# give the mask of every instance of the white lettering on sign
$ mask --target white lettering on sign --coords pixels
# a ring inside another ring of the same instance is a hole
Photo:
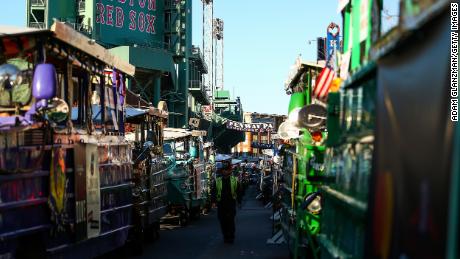
[[[334,39],[332,40],[330,40],[330,46],[333,48],[337,47],[336,46],[336,40]]]
[[[96,5],[96,23],[114,27],[121,29],[128,26],[129,30],[142,32],[150,34],[155,34],[155,24],[156,16],[150,12],[156,11],[156,0],[118,0],[118,4],[122,6],[116,6],[108,4],[103,4],[102,0],[100,0]],[[126,7],[135,7],[135,5],[144,11],[137,12],[131,8],[127,12]],[[128,24],[123,21],[129,20]],[[125,6],[124,10],[123,6]]]

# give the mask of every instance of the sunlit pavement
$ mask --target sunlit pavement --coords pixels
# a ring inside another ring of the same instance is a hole
[[[266,240],[272,236],[272,221],[269,219],[273,210],[264,208],[261,203],[255,200],[255,190],[252,186],[246,194],[242,209],[238,210],[236,221],[236,237],[234,245],[224,244],[220,230],[219,224],[216,211],[191,222],[188,226],[181,228],[171,225],[163,225],[160,234],[160,239],[146,246],[143,255],[135,258],[246,258],[288,258],[288,251],[286,245],[267,245]]]

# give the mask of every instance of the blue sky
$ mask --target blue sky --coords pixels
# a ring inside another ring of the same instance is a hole
[[[316,1],[312,0],[288,0],[284,1],[266,0],[214,0],[214,16],[224,20],[225,68],[225,89],[241,97],[244,111],[267,113],[287,114],[289,98],[284,91],[284,82],[297,56],[301,53],[304,60],[316,60],[316,42],[308,46],[308,41],[320,36],[325,36],[327,26],[331,21],[341,24],[341,18],[337,13],[337,0]],[[2,4],[0,11],[0,24],[7,24],[25,26],[25,0],[0,0]],[[194,32],[193,43],[201,47],[201,39],[202,13],[201,0],[193,0],[193,26]]]
[[[294,63],[298,55],[302,53],[302,60],[316,60],[316,41],[308,46],[308,41],[320,36],[326,37],[326,29],[330,22],[335,22],[341,26],[341,17],[337,12],[338,0],[315,1],[311,0],[287,0],[283,1],[267,0],[214,0],[214,17],[224,19],[224,67],[225,89],[241,97],[244,111],[283,114],[287,113],[289,98],[284,91],[284,82],[288,75],[290,68]],[[201,36],[202,12],[201,1],[194,0],[194,17],[193,21],[194,35],[194,44],[202,46]]]

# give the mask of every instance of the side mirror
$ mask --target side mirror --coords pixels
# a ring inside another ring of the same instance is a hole
[[[28,71],[21,71],[17,66],[10,64],[4,64],[0,66],[0,106],[9,106],[15,104],[26,105],[30,100],[31,95],[31,91],[29,81],[29,75]]]
[[[36,99],[37,101],[44,100],[49,100],[56,96],[57,76],[56,71],[54,65],[50,64],[40,64],[36,66],[33,77],[32,88],[32,94]]]
[[[52,124],[58,124],[63,122],[67,120],[69,113],[70,109],[68,105],[64,100],[57,98],[53,98],[48,104],[46,109],[45,112],[47,118],[51,123]]]
[[[11,89],[15,86],[21,84],[22,79],[21,72],[18,67],[15,66],[11,64],[4,64],[0,66],[0,87],[10,90]]]

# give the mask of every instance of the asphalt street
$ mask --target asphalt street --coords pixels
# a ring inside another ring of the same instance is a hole
[[[288,258],[288,251],[286,245],[267,245],[266,240],[272,236],[272,222],[270,218],[272,211],[271,209],[265,209],[261,203],[255,199],[256,193],[254,186],[249,188],[244,199],[242,208],[238,210],[236,218],[236,238],[234,244],[225,244],[222,237],[216,211],[212,211],[209,215],[202,215],[200,219],[192,221],[185,227],[179,227],[175,225],[162,224],[160,235],[160,239],[146,246],[143,255],[134,258],[197,258],[201,259],[214,258],[226,259],[227,258],[258,258],[277,259]]]

